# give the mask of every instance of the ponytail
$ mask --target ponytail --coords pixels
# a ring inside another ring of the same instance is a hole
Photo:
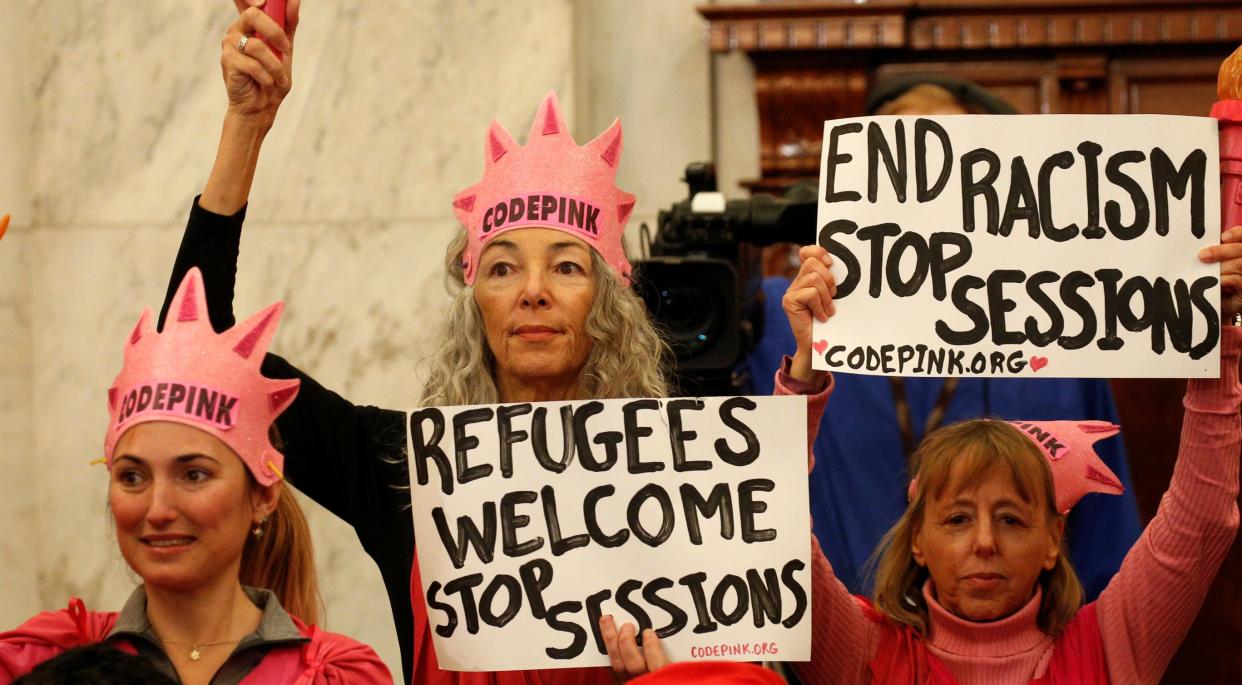
[[[311,534],[303,513],[289,488],[282,483],[277,506],[263,527],[262,537],[248,536],[242,555],[239,578],[242,585],[268,589],[274,593],[286,611],[308,624],[319,624],[322,612],[322,599],[319,592]]]

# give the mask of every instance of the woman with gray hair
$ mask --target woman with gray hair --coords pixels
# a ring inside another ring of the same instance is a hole
[[[520,145],[496,122],[485,137],[485,167],[482,180],[457,194],[452,206],[464,229],[446,252],[449,288],[456,291],[430,362],[420,402],[424,406],[667,396],[666,361],[668,351],[630,285],[631,270],[620,240],[635,199],[613,185],[622,145],[619,122],[582,147],[572,139],[552,93],[540,105],[526,145]],[[276,424],[285,442],[285,475],[297,488],[353,526],[365,550],[377,562],[387,590],[400,644],[406,683],[599,683],[628,679],[665,664],[658,637],[648,630],[639,648],[632,624],[618,628],[609,615],[601,618],[599,628],[612,668],[455,674],[438,668],[422,592],[416,559],[403,412],[352,404],[278,357],[268,354],[261,368],[269,378],[300,378],[302,391]],[[240,13],[222,42],[222,64],[229,104],[215,164],[202,195],[195,201],[170,282],[175,285],[193,266],[201,269],[216,330],[231,327],[236,261],[245,208],[261,144],[289,87],[299,0],[288,1],[285,30],[249,1],[235,0]],[[800,300],[829,299],[827,282],[799,294]]]

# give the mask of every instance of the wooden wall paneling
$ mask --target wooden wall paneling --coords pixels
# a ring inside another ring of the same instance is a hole
[[[1222,56],[1136,56],[1112,59],[1109,73],[1111,109],[1114,113],[1150,113],[1204,116],[1216,100],[1216,80]]]

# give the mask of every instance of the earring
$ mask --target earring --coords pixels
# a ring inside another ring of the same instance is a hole
[[[262,525],[267,522],[269,516],[263,515],[252,531],[252,533],[256,540],[260,540],[262,538],[264,531]]]

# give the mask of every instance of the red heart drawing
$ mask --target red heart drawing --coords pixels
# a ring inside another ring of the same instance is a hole
[[[816,353],[821,354],[826,350],[828,346],[828,342],[825,340],[820,340],[815,342],[814,342],[812,346]]]
[[[1032,372],[1037,372],[1048,364],[1048,358],[1044,357],[1034,356],[1030,358],[1030,365]]]

